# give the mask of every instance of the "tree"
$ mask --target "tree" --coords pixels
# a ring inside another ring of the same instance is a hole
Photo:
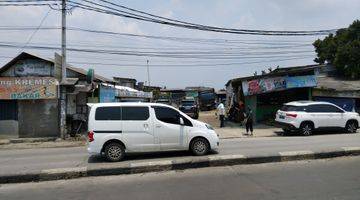
[[[347,28],[337,30],[335,35],[331,34],[322,40],[319,39],[314,42],[313,45],[317,54],[317,58],[314,59],[314,61],[321,64],[328,63],[333,64],[337,68],[338,74],[347,78],[356,79],[360,79],[360,21],[356,20]]]

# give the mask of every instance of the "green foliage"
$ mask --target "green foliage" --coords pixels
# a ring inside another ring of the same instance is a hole
[[[321,64],[328,63],[335,65],[340,75],[348,78],[355,79],[360,79],[360,21],[356,20],[347,28],[338,30],[335,35],[331,34],[322,40],[319,39],[314,42],[313,45],[317,54],[317,58],[314,59],[314,61]]]

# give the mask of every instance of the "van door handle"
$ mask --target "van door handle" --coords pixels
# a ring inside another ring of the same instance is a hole
[[[143,124],[143,127],[146,129],[150,128],[149,127],[149,125],[147,124]]]
[[[163,126],[160,125],[156,125],[156,128],[161,128]]]

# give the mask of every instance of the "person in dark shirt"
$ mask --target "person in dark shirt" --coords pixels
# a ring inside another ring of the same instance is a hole
[[[249,106],[247,109],[244,118],[245,116],[245,123],[247,136],[249,133],[250,130],[250,135],[253,136],[253,112],[251,108]]]

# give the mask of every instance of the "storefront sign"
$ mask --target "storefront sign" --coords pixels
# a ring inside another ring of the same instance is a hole
[[[122,97],[126,97],[143,98],[151,98],[149,99],[153,98],[153,96],[152,92],[135,91],[121,90],[117,90],[116,92],[116,96],[121,98]]]
[[[101,103],[110,102],[115,102],[115,88],[112,87],[100,86],[99,102]]]
[[[242,84],[243,92],[245,96],[251,95],[264,93],[278,90],[282,90],[286,88],[286,83],[284,77],[273,77],[275,78],[257,79],[249,81],[243,81]]]
[[[294,88],[309,87],[313,87],[317,86],[317,80],[315,75],[309,75],[307,76],[300,76],[290,77],[286,77],[286,88]]]
[[[317,80],[315,75],[308,75],[306,76],[282,77],[278,77],[261,79],[257,79],[248,81],[244,81],[242,82],[242,86],[243,92],[245,96],[264,93],[275,91],[278,91],[286,89],[296,88],[309,87],[313,87],[317,86]]]
[[[57,98],[57,88],[58,82],[55,78],[49,77],[0,77],[0,99],[53,99]]]

